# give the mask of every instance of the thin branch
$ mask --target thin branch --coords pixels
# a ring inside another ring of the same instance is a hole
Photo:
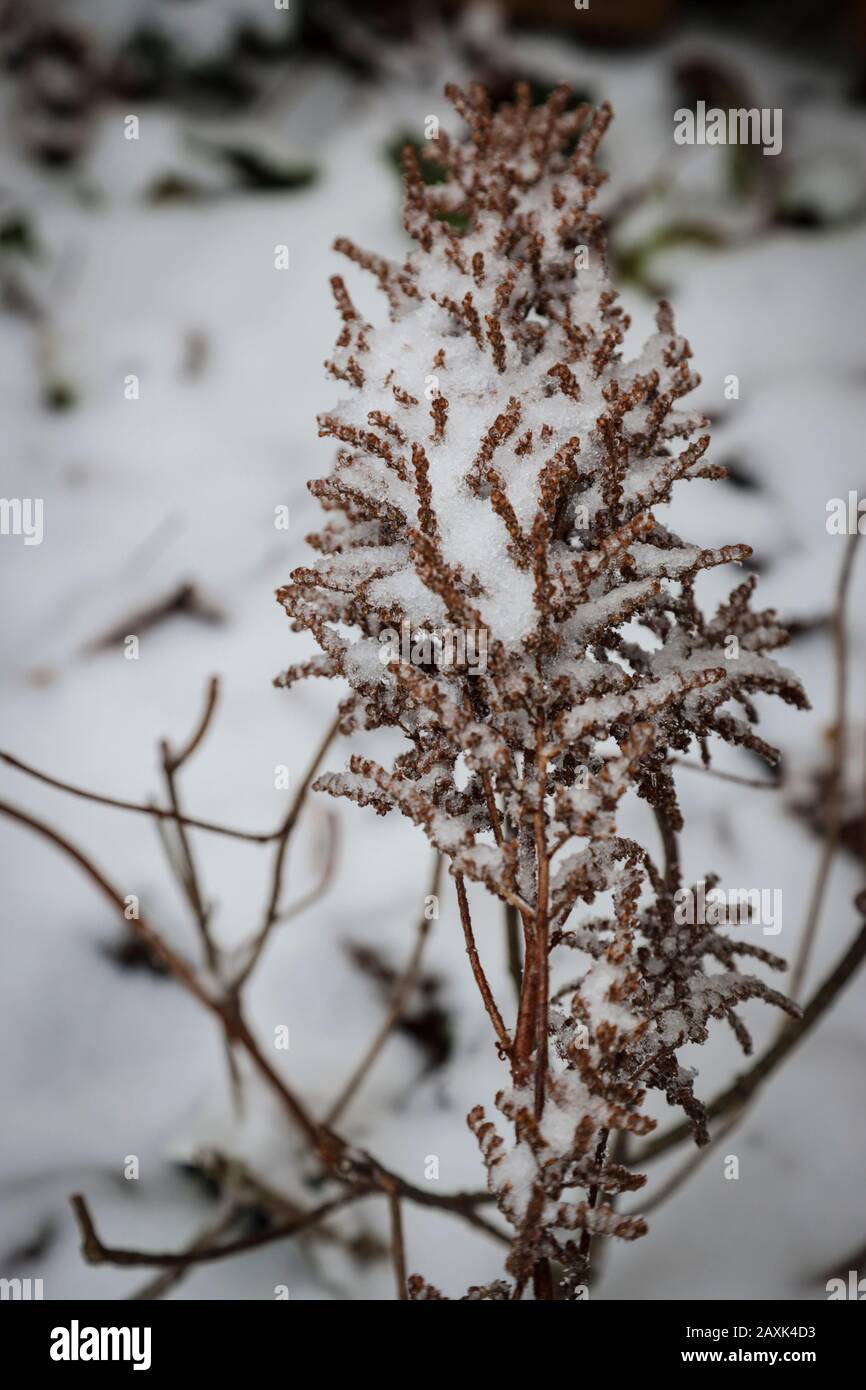
[[[866,1244],[861,1244],[858,1249],[851,1251],[847,1257],[835,1260],[831,1266],[815,1277],[823,1283],[832,1278],[849,1271],[854,1270],[859,1276],[862,1270],[866,1269]]]
[[[521,988],[522,968],[520,949],[520,929],[517,904],[512,901],[503,902],[507,951],[509,970],[515,986],[516,996],[519,1002]],[[496,802],[495,794],[489,773],[485,771],[480,775],[488,812],[496,844],[501,847],[509,837],[507,825],[503,825]]]
[[[590,1266],[593,1242],[592,1234],[588,1226],[581,1231],[579,1250],[582,1266],[582,1278],[589,1280]],[[610,1132],[606,1127],[601,1130],[599,1140],[595,1150],[594,1161],[597,1168],[601,1169],[604,1163]],[[600,1188],[598,1184],[592,1184],[588,1190],[588,1206],[590,1210],[594,1210],[598,1203],[600,1195]]]
[[[172,592],[148,608],[135,612],[97,638],[86,644],[83,650],[88,653],[97,652],[123,642],[128,634],[141,635],[167,618],[180,614],[189,616],[207,623],[218,624],[226,621],[223,612],[202,596],[195,584],[187,582],[181,584]]]
[[[82,1254],[87,1262],[95,1265],[106,1264],[129,1267],[160,1266],[185,1269],[192,1265],[212,1262],[285,1239],[313,1226],[325,1217],[373,1193],[377,1189],[354,1187],[287,1221],[225,1244],[178,1251],[150,1251],[106,1246],[99,1237],[85,1198],[80,1194],[72,1194],[70,1201],[80,1233]]]
[[[242,1016],[238,997],[230,991],[225,997],[215,997],[203,984],[193,966],[169,945],[142,916],[126,921],[126,900],[85,852],[48,824],[12,804],[0,801],[0,813],[37,832],[66,853],[85,873],[120,914],[129,930],[140,940],[150,954],[210,1013],[218,1019],[228,1043],[242,1047],[256,1070],[278,1096],[291,1120],[300,1130],[327,1170],[349,1187],[349,1194],[382,1189],[383,1179],[395,1182],[401,1195],[419,1205],[450,1212],[500,1242],[509,1244],[509,1236],[477,1213],[475,1206],[493,1201],[489,1192],[440,1194],[416,1187],[367,1155],[362,1156],[326,1125],[318,1124],[267,1059]],[[302,797],[297,797],[292,811],[296,818]],[[152,1255],[139,1262],[154,1262]],[[280,1235],[290,1233],[281,1227]]]
[[[654,804],[652,809],[659,829],[664,854],[665,870],[664,874],[666,887],[673,894],[676,890],[680,881],[680,859],[677,835],[668,813],[663,807]]]
[[[511,903],[504,903],[506,943],[509,973],[514,984],[516,996],[519,1002],[523,975],[520,939],[521,935],[520,919],[516,907]]]
[[[833,735],[833,753],[826,801],[827,807],[824,843],[815,878],[806,919],[788,989],[792,998],[797,999],[807,970],[819,923],[824,897],[837,847],[841,825],[842,785],[847,738],[847,683],[848,653],[846,623],[847,602],[858,535],[856,530],[848,539],[838,580],[834,616],[834,640],[836,687],[835,724]]]
[[[218,953],[210,931],[210,907],[205,903],[201,888],[196,864],[186,830],[183,824],[179,793],[176,780],[176,770],[181,764],[175,760],[167,743],[164,739],[160,745],[162,765],[169,797],[174,814],[174,824],[179,850],[178,860],[181,870],[181,883],[189,903],[201,940],[206,963],[211,972],[216,975],[218,970]]]
[[[326,815],[328,828],[328,846],[324,863],[317,881],[311,888],[293,903],[279,913],[278,924],[282,926],[300,915],[307,910],[325,894],[333,879],[338,857],[338,849],[340,840],[339,821],[332,811],[328,811]],[[242,961],[246,964],[258,938],[259,933],[241,945],[234,952],[235,959]]]
[[[296,1201],[258,1175],[239,1157],[210,1149],[197,1153],[193,1161],[196,1169],[218,1189],[226,1201],[231,1202],[240,1213],[248,1213],[260,1218],[263,1212],[271,1222],[282,1223],[302,1214],[303,1209]],[[323,1222],[309,1232],[314,1239],[335,1244],[353,1255],[364,1257],[387,1254],[387,1247],[369,1233],[362,1232],[355,1236],[345,1235]]]
[[[170,947],[141,917],[129,921],[126,917],[126,900],[82,851],[57,830],[23,810],[0,800],[0,813],[24,825],[53,842],[78,864],[119,912],[127,927],[140,939],[146,950],[194,996],[209,1012],[220,1011],[217,1003],[200,983],[193,966]]]
[[[539,797],[534,819],[534,832],[537,868],[537,904],[535,926],[535,964],[537,1016],[536,1021],[536,1064],[534,1098],[534,1111],[536,1120],[540,1121],[544,1110],[548,1064],[549,1000],[549,870],[550,866],[545,833],[545,812],[544,807],[547,765],[541,747],[541,734],[539,733],[538,771]]]
[[[430,920],[423,911],[417,923],[415,944],[404,971],[396,982],[389,1011],[369,1046],[326,1115],[325,1122],[329,1127],[336,1124],[355,1095],[374,1064],[392,1031],[401,1018],[414,991],[421,962],[430,930]],[[429,886],[428,896],[438,896],[442,871],[442,856],[435,852],[433,870]]]
[[[492,1022],[500,1050],[506,1055],[510,1052],[511,1043],[479,958],[475,942],[463,876],[455,873],[454,877],[467,954],[486,1010]]]
[[[130,1295],[128,1301],[152,1301],[160,1299],[180,1282],[190,1270],[192,1261],[185,1264],[170,1266]],[[185,1253],[192,1255],[211,1246],[218,1245],[237,1223],[242,1213],[232,1205],[220,1220],[205,1227],[185,1248]]]
[[[161,807],[150,803],[139,803],[95,793],[53,777],[8,753],[0,751],[0,760],[17,770],[59,790],[95,803],[150,816],[162,820],[174,821],[178,819],[173,809]],[[179,819],[184,826],[251,842],[262,844],[273,842],[281,833],[280,829],[262,833],[250,832],[227,827],[211,821],[184,816]]]
[[[508,1234],[480,1215],[475,1209],[479,1205],[487,1205],[495,1199],[488,1191],[447,1194],[438,1194],[416,1186],[377,1165],[380,1177],[391,1178],[397,1182],[400,1194],[415,1204],[449,1212],[460,1217],[466,1222],[504,1245],[511,1245],[511,1239]]]
[[[236,993],[247,980],[254,969],[273,929],[280,916],[280,901],[288,842],[305,801],[309,788],[328,749],[339,730],[341,716],[338,712],[316,749],[279,830],[276,835],[277,847],[274,859],[270,890],[261,927],[251,946],[248,960],[233,982],[233,989]]]
[[[405,1253],[405,1248],[399,1190],[395,1184],[387,1184],[387,1191],[390,1221],[391,1241],[391,1253],[396,1283],[398,1301],[408,1301],[407,1275]]]
[[[6,802],[0,802],[0,812],[29,827],[53,842],[83,868],[85,872],[120,913],[127,926],[141,941],[151,955],[160,963],[211,1013],[217,1017],[229,1040],[242,1046],[259,1072],[277,1093],[294,1121],[318,1152],[329,1139],[263,1055],[241,1016],[236,999],[217,999],[204,988],[191,964],[178,954],[142,917],[127,920],[125,899],[88,857],[64,836],[45,823]]]
[[[606,1257],[612,1243],[605,1237],[594,1235],[591,1242],[589,1256],[592,1283],[597,1286],[602,1276]],[[615,1130],[611,1146],[609,1163],[614,1166],[631,1167],[630,1150],[630,1136],[628,1130]],[[616,1209],[619,1194],[600,1191],[599,1200],[604,1204]]]
[[[866,922],[848,949],[806,1005],[800,1018],[788,1022],[773,1044],[758,1058],[747,1072],[741,1074],[707,1106],[707,1118],[713,1119],[741,1107],[811,1029],[826,1011],[866,957]],[[689,1122],[683,1122],[647,1142],[634,1156],[634,1163],[638,1168],[692,1135]]]
[[[165,744],[166,752],[165,761],[169,770],[174,773],[192,756],[205,737],[214,713],[219,693],[219,678],[215,674],[209,680],[205,706],[199,723],[194,730],[185,746],[178,753],[171,753]]]
[[[702,773],[735,784],[755,789],[768,790],[777,790],[781,784],[781,779],[752,779],[681,758],[672,755],[668,760],[669,764]]]
[[[691,1152],[685,1160],[653,1194],[650,1198],[627,1216],[646,1216],[661,1205],[684,1184],[737,1126],[744,1116],[746,1109],[753,1097],[734,1110],[719,1130],[714,1134],[706,1145]]]
[[[340,823],[335,813],[329,810],[325,813],[328,830],[328,845],[324,861],[317,882],[297,900],[279,913],[278,922],[284,924],[300,915],[304,912],[324,895],[333,880],[336,868],[340,843]]]

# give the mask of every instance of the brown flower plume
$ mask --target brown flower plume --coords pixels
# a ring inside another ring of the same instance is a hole
[[[310,541],[320,556],[278,594],[297,628],[311,631],[322,653],[280,676],[282,685],[309,674],[343,678],[352,689],[342,708],[344,733],[386,726],[401,732],[407,745],[389,768],[355,755],[347,772],[322,776],[318,788],[413,820],[451,864],[474,970],[510,1075],[496,1102],[512,1137],[506,1142],[480,1106],[469,1115],[500,1210],[515,1229],[507,1280],[468,1293],[470,1299],[515,1298],[533,1279],[538,1297],[552,1296],[551,1266],[558,1270],[558,1297],[578,1297],[593,1236],[637,1237],[645,1225],[616,1213],[607,1199],[645,1181],[606,1156],[611,1132],[646,1133],[655,1124],[642,1110],[647,1089],[656,1088],[690,1117],[698,1144],[707,1140],[704,1112],[677,1049],[705,1039],[710,1018],[726,1018],[747,1051],[751,1042],[735,1006],[756,996],[792,1011],[784,997],[738,967],[744,956],[778,970],[780,959],[712,927],[679,925],[674,910],[681,874],[671,846],[682,823],[670,758],[696,742],[706,762],[711,734],[774,759],[778,754],[755,733],[754,693],[771,692],[802,708],[807,702],[797,679],[767,655],[787,640],[772,611],[751,611],[751,578],[707,621],[693,592],[700,571],[748,557],[746,545],[702,549],[679,538],[655,516],[677,482],[725,475],[706,459],[706,422],[680,408],[697,379],[667,303],[657,309],[657,329],[635,361],[621,355],[628,321],[606,276],[602,223],[592,207],[602,177],[594,157],[612,114],[609,107],[570,109],[565,87],[534,108],[526,88],[495,112],[481,87],[447,93],[470,132],[461,143],[441,133],[432,150],[448,177],[428,187],[414,151],[405,151],[405,227],[418,246],[400,266],[341,239],[336,248],[374,276],[388,303],[386,323],[364,322],[340,276],[331,281],[343,325],[329,370],[347,389],[347,398],[320,420],[320,433],[339,441],[334,471],[309,486],[331,519]],[[472,936],[465,879],[476,881],[518,913],[523,939],[522,985],[516,1020],[507,1028],[490,993]],[[654,807],[669,850],[662,870],[642,845],[617,833],[617,803],[631,789]],[[578,978],[551,996],[552,952],[577,951]],[[414,1276],[411,1297],[443,1297]]]

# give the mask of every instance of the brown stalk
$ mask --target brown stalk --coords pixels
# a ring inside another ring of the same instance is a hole
[[[540,1121],[544,1109],[548,1064],[549,999],[549,919],[548,904],[549,860],[546,843],[544,798],[546,783],[546,765],[542,745],[542,733],[540,729],[537,755],[539,790],[534,822],[537,871],[537,909],[535,925],[535,990],[537,1014],[536,1019],[536,1064],[534,1098],[535,1119]]]
[[[385,1186],[388,1198],[391,1236],[391,1252],[396,1284],[398,1301],[408,1301],[407,1275],[402,1217],[399,1189],[393,1182],[386,1182]]]
[[[105,1245],[99,1236],[85,1198],[80,1194],[72,1194],[70,1201],[80,1233],[82,1253],[87,1262],[95,1265],[106,1264],[129,1267],[152,1266],[185,1269],[192,1265],[212,1262],[282,1240],[310,1228],[324,1218],[376,1191],[374,1187],[363,1189],[358,1187],[350,1189],[287,1221],[224,1244],[211,1244],[179,1251],[149,1251]]]
[[[507,1056],[511,1050],[511,1043],[479,958],[475,942],[463,876],[455,873],[454,878],[467,953],[473,973],[486,1010],[491,1020],[501,1052]]]

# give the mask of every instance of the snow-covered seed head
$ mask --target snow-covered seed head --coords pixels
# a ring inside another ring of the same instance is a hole
[[[339,275],[331,280],[342,326],[328,369],[345,391],[318,426],[339,444],[332,472],[310,486],[330,518],[311,543],[320,554],[278,594],[297,627],[313,634],[321,653],[279,677],[283,685],[308,674],[342,677],[352,690],[343,707],[343,731],[390,726],[402,732],[407,747],[389,768],[355,755],[346,772],[320,777],[319,788],[386,812],[398,810],[418,824],[458,877],[477,881],[519,912],[527,952],[520,1009],[508,1050],[513,1084],[498,1100],[517,1136],[509,1155],[479,1110],[472,1117],[502,1209],[519,1230],[509,1268],[519,1283],[542,1253],[563,1257],[554,1229],[635,1236],[640,1226],[560,1198],[566,1187],[593,1184],[604,1166],[599,1134],[652,1127],[640,1109],[646,1088],[657,1087],[691,1116],[699,1141],[705,1138],[704,1116],[675,1048],[704,1040],[710,1017],[727,1017],[747,1045],[734,1005],[752,995],[787,1003],[759,980],[739,973],[735,956],[746,953],[778,967],[778,959],[707,927],[677,926],[672,911],[680,875],[674,859],[660,870],[644,847],[617,833],[617,804],[630,788],[652,804],[672,835],[682,827],[669,755],[716,737],[775,757],[754,731],[753,692],[773,692],[799,707],[807,703],[797,679],[768,655],[787,640],[772,611],[751,611],[752,577],[708,620],[697,605],[693,586],[701,570],[747,558],[747,545],[703,549],[674,535],[656,514],[677,483],[725,476],[707,457],[706,421],[681,406],[697,380],[668,303],[659,304],[655,332],[633,359],[622,354],[629,322],[608,279],[602,222],[592,207],[603,176],[594,159],[613,112],[572,106],[564,87],[535,107],[525,86],[495,111],[482,87],[447,93],[469,130],[463,141],[440,134],[434,150],[442,180],[425,183],[422,156],[405,151],[405,226],[417,246],[399,266],[340,238],[335,248],[375,277],[388,310],[375,325],[362,319]],[[559,947],[582,952],[583,974],[566,998],[548,999],[546,955]],[[467,662],[468,641],[444,648],[442,632],[484,636],[485,662]],[[635,1179],[606,1165],[602,1190],[619,1191]],[[385,663],[382,635],[405,635]],[[598,900],[605,910],[591,919],[580,909]]]

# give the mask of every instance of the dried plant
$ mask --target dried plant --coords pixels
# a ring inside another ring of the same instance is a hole
[[[765,655],[786,640],[772,613],[751,613],[748,582],[707,623],[693,599],[699,570],[746,556],[745,546],[706,551],[684,544],[653,515],[678,480],[723,475],[701,461],[708,441],[686,442],[703,424],[675,408],[695,381],[666,304],[659,309],[658,331],[637,363],[621,362],[625,322],[605,276],[601,224],[589,208],[601,176],[592,161],[611,112],[568,111],[564,91],[533,111],[526,92],[494,116],[477,90],[450,94],[472,129],[471,144],[435,146],[447,181],[426,188],[413,153],[407,152],[407,225],[421,247],[400,269],[343,241],[340,249],[374,273],[391,306],[391,325],[375,330],[360,320],[340,279],[333,283],[344,326],[331,372],[355,388],[354,399],[321,424],[345,444],[332,477],[314,485],[333,521],[314,541],[323,557],[280,594],[298,626],[315,634],[323,653],[280,677],[278,685],[312,674],[346,678],[351,688],[274,830],[254,833],[186,813],[179,780],[213,724],[219,684],[212,678],[199,722],[179,750],[162,741],[163,801],[110,797],[0,752],[1,763],[57,790],[155,823],[200,941],[196,959],[183,954],[147,913],[128,916],[126,895],[82,846],[27,809],[0,799],[0,815],[40,836],[73,861],[118,915],[134,951],[176,982],[220,1027],[238,1104],[253,1076],[280,1102],[306,1176],[322,1194],[310,1207],[229,1154],[200,1155],[200,1166],[222,1195],[218,1215],[182,1249],[141,1249],[104,1243],[84,1195],[70,1198],[88,1262],[163,1271],[131,1297],[160,1299],[195,1267],[289,1239],[338,1242],[357,1259],[376,1258],[382,1247],[368,1232],[345,1230],[344,1211],[369,1200],[387,1201],[397,1297],[440,1300],[444,1296],[417,1274],[407,1278],[401,1203],[423,1206],[509,1247],[507,1278],[467,1291],[468,1301],[520,1299],[531,1278],[537,1299],[581,1297],[597,1237],[641,1235],[642,1217],[614,1210],[619,1193],[642,1186],[627,1140],[655,1127],[643,1107],[647,1090],[660,1089],[685,1117],[639,1145],[638,1167],[694,1137],[700,1147],[653,1193],[645,1211],[668,1199],[741,1118],[768,1079],[823,1017],[866,960],[866,920],[800,1009],[737,967],[742,956],[779,969],[779,959],[712,926],[680,923],[679,809],[671,769],[683,764],[732,783],[768,787],[709,767],[710,734],[776,758],[754,731],[753,692],[774,692],[801,708],[806,702],[797,680]],[[381,726],[406,736],[409,745],[389,770],[361,757],[316,785],[419,822],[436,848],[429,893],[437,894],[443,859],[450,863],[470,962],[510,1078],[496,1099],[510,1130],[506,1141],[478,1105],[469,1116],[489,1172],[489,1191],[436,1191],[417,1185],[340,1131],[341,1121],[417,991],[430,921],[424,913],[385,1018],[321,1119],[249,1026],[247,988],[278,926],[311,905],[331,881],[332,854],[318,885],[288,908],[283,904],[288,848],[310,787],[339,725],[348,736]],[[258,925],[239,949],[219,942],[193,841],[212,833],[271,850],[268,893]],[[735,1008],[750,997],[766,998],[791,1014],[751,1065],[703,1106],[676,1054],[686,1042],[704,1042],[710,1018],[727,1018],[746,1052],[752,1044]],[[514,1027],[506,1027],[481,963],[470,916],[467,877],[504,903],[519,1004]],[[835,613],[837,708],[829,799],[838,808],[846,734],[847,609],[856,537],[851,537],[840,570]],[[839,817],[830,815],[790,990],[799,998],[838,838]],[[629,791],[653,806],[665,862],[617,831],[617,805]],[[574,958],[579,978],[550,983],[553,969]],[[477,640],[456,645],[440,640],[443,622]],[[704,765],[678,757],[696,739]],[[495,1202],[514,1235],[484,1214]],[[866,891],[854,903],[864,919]]]
[[[655,1126],[643,1105],[652,1088],[685,1112],[698,1145],[708,1141],[705,1113],[678,1049],[705,1040],[711,1018],[726,1019],[747,1053],[752,1045],[736,1006],[758,997],[796,1014],[796,1005],[739,966],[743,957],[780,970],[781,959],[716,927],[679,924],[674,899],[682,885],[676,837],[682,826],[671,761],[696,741],[706,765],[712,734],[775,761],[776,751],[756,734],[755,692],[775,693],[797,707],[807,703],[797,678],[767,655],[787,640],[772,611],[752,611],[753,577],[738,587],[709,621],[696,604],[695,584],[700,571],[748,557],[747,545],[703,549],[679,539],[656,515],[679,480],[722,478],[725,470],[706,462],[706,422],[679,407],[697,381],[668,304],[659,305],[656,332],[633,361],[621,352],[629,323],[606,276],[602,222],[592,205],[603,176],[594,159],[612,110],[569,109],[566,88],[535,108],[525,87],[495,112],[483,88],[447,93],[471,133],[464,143],[440,134],[432,148],[442,181],[427,185],[415,151],[405,151],[405,227],[418,246],[400,266],[340,239],[336,247],[374,276],[389,305],[388,322],[375,326],[361,318],[341,277],[331,280],[343,326],[329,370],[350,392],[319,426],[341,444],[330,476],[309,485],[331,519],[310,541],[320,554],[279,593],[296,629],[311,632],[322,652],[278,678],[286,686],[302,676],[342,677],[352,689],[341,708],[343,734],[386,727],[400,732],[407,745],[387,768],[358,753],[343,773],[320,776],[318,789],[412,819],[451,865],[470,961],[509,1077],[495,1100],[510,1135],[504,1138],[479,1104],[470,1115],[499,1209],[514,1229],[505,1280],[467,1294],[470,1299],[519,1298],[531,1280],[538,1298],[582,1296],[594,1236],[638,1237],[646,1226],[606,1200],[645,1181],[607,1151],[611,1133],[644,1135]],[[507,1027],[481,964],[470,917],[466,879],[479,883],[516,914],[522,929],[522,971],[516,1020]],[[618,830],[618,803],[631,791],[651,805],[662,833],[665,864]],[[579,978],[553,990],[551,956],[576,950]],[[402,659],[382,660],[394,632],[412,635]],[[442,1297],[416,1275],[409,1283],[414,1298]]]

